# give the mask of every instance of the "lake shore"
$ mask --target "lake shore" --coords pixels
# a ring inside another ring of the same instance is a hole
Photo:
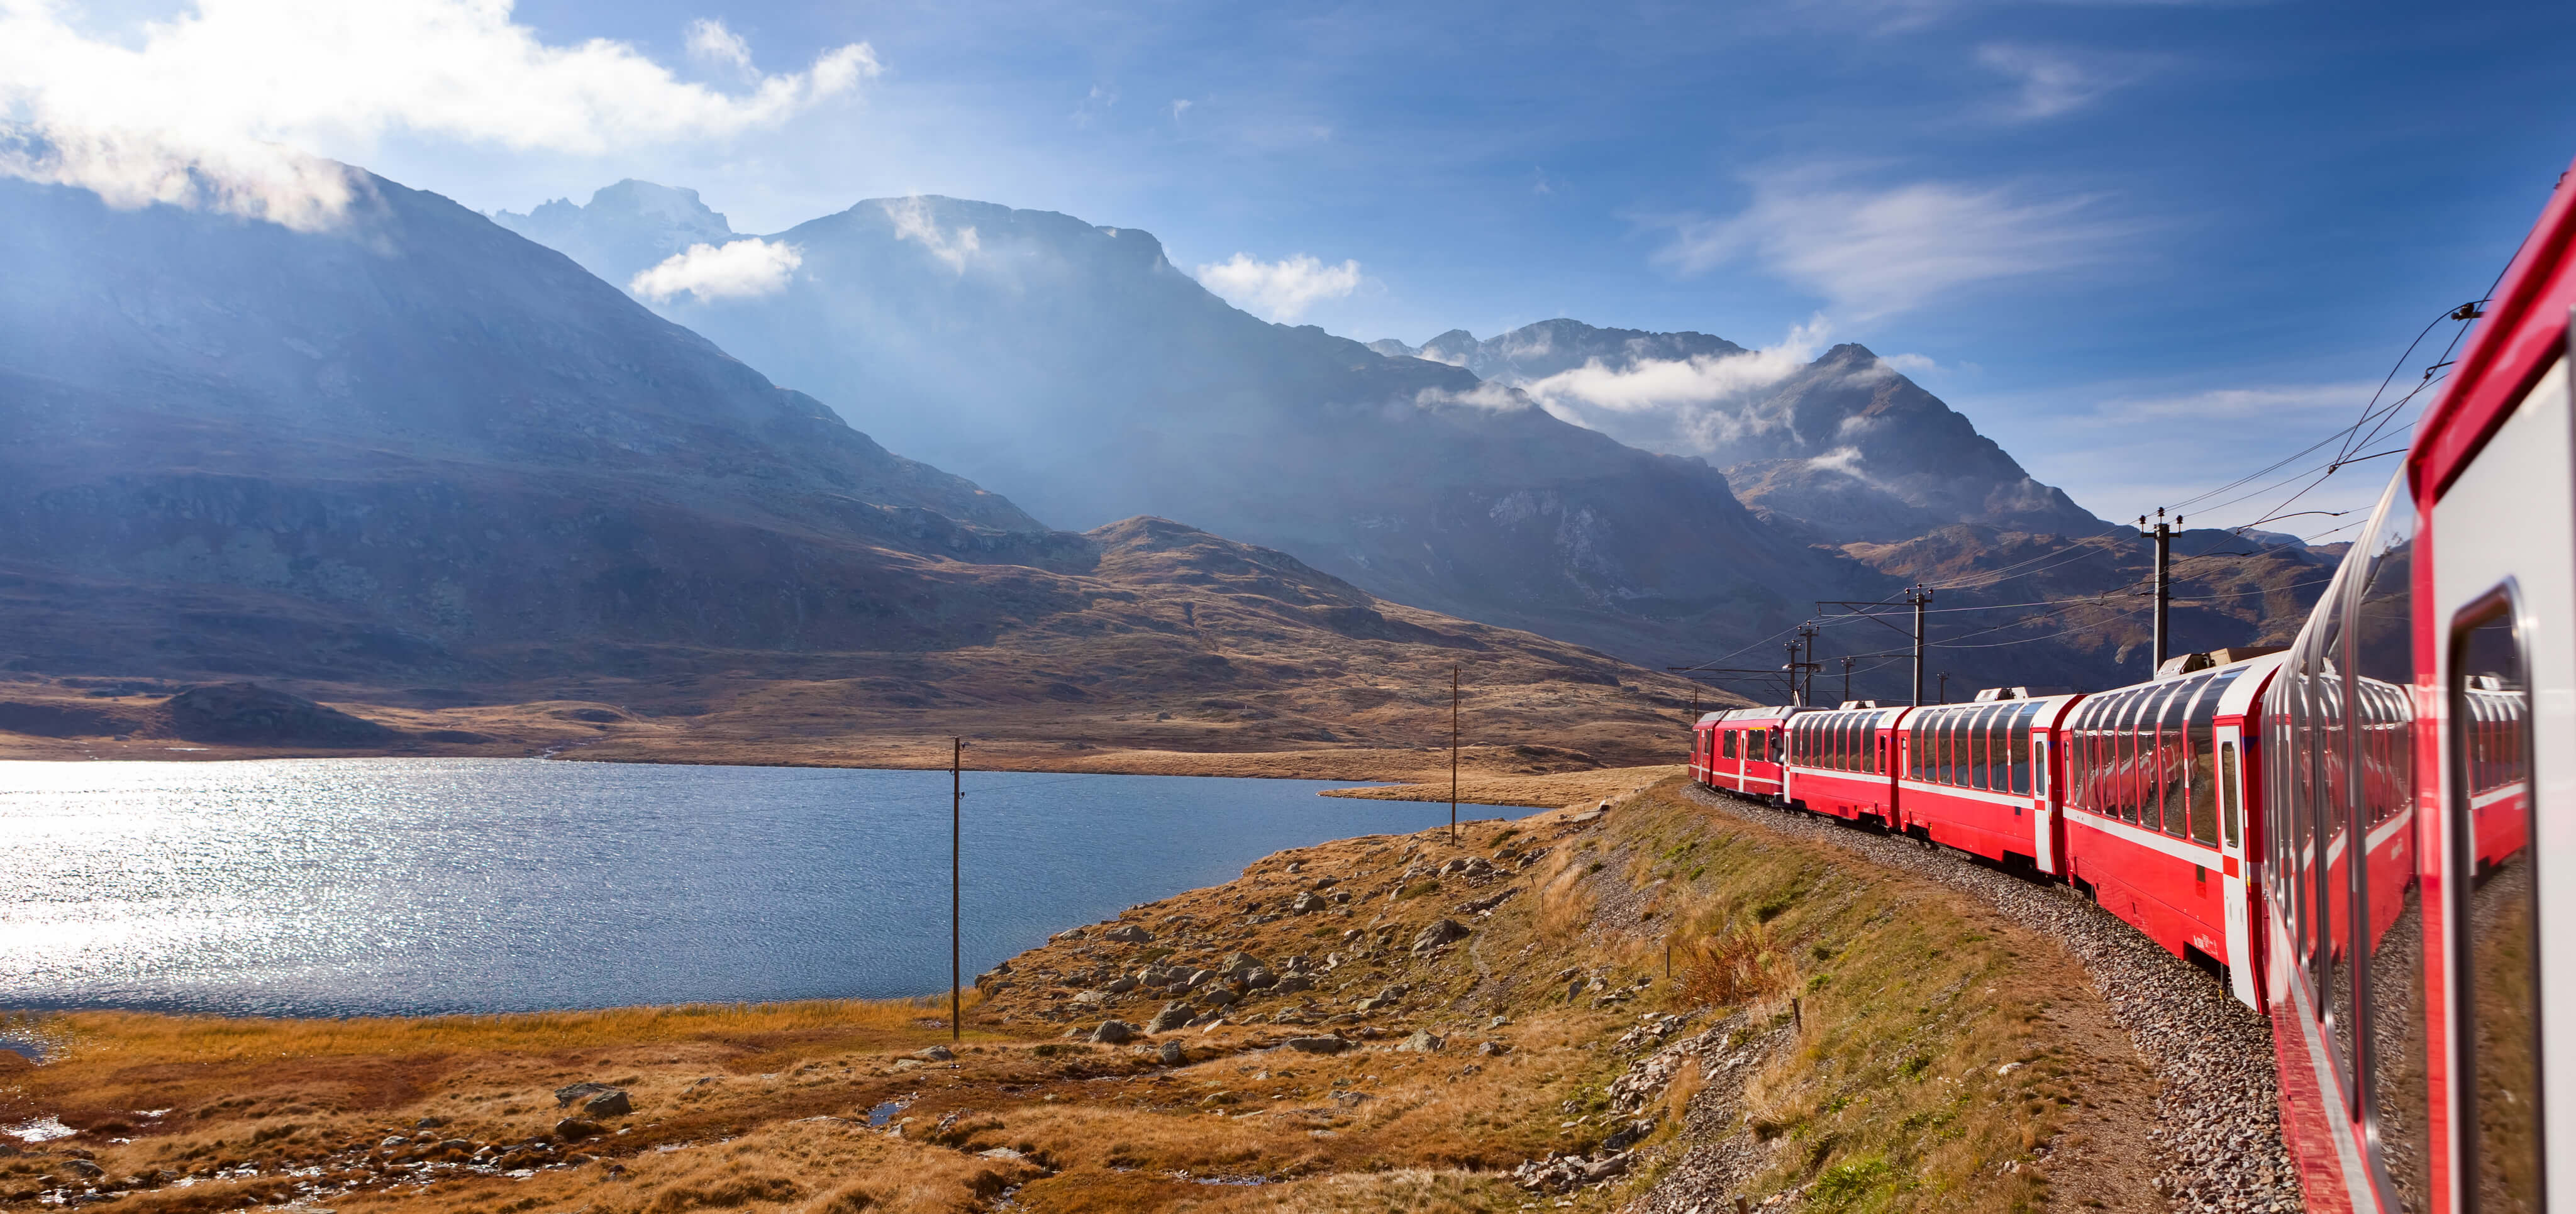
[[[630,1009],[503,1016],[299,1021],[76,1012],[33,1022],[57,1052],[41,1067],[0,1059],[0,1125],[57,1124],[70,1133],[0,1160],[0,1199],[14,1209],[98,1187],[129,1211],[200,1211],[260,1202],[448,1214],[588,1208],[596,1214],[827,1211],[1030,1211],[1443,1210],[1674,1208],[1741,1195],[1774,1211],[1814,1204],[1827,1181],[1884,1208],[2036,1208],[2081,1156],[2057,1102],[2026,1098],[2040,1074],[1999,1064],[2104,1049],[2058,1035],[2065,1005],[2094,999],[2055,947],[1936,887],[1696,806],[1668,779],[1523,818],[1329,843],[1264,856],[1237,878],[1070,930],[979,978],[954,1048],[943,999]],[[2100,1067],[2088,1098],[2153,1103]]]

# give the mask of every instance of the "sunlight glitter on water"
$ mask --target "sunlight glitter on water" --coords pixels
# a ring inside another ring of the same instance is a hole
[[[483,759],[318,759],[211,763],[0,763],[0,1007],[115,1006],[267,1014],[408,1013],[913,994],[946,986],[948,779],[946,772],[656,766]],[[1228,879],[1269,851],[1358,834],[1412,832],[1446,820],[1447,806],[1315,797],[1326,782],[968,772],[965,811],[965,958],[970,975],[1062,928],[1111,916],[1124,906]]]

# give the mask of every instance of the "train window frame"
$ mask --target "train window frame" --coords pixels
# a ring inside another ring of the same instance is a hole
[[[2242,792],[2239,786],[2241,766],[2238,754],[2239,742],[2238,738],[2228,738],[2218,742],[2217,775],[2222,848],[2241,852],[2241,814]]]
[[[2157,714],[2157,734],[2155,767],[2160,831],[2170,838],[2189,839],[2186,738],[2191,709],[2206,683],[2205,677],[2178,681],[2163,699]]]
[[[2471,632],[2502,616],[2512,620],[2511,637],[2528,686],[2533,645],[2532,624],[2517,579],[2509,577],[2451,615],[2444,640],[2442,693],[2446,711],[2443,735],[2444,767],[2441,832],[2451,860],[2445,866],[2444,915],[2456,968],[2465,975],[2476,957],[2470,898],[2476,885],[2477,843],[2471,830],[2474,793],[2481,772],[2471,770],[2471,756],[2484,753],[2467,746],[2469,730],[2501,732],[2464,698],[2468,688],[2460,667]],[[2479,1146],[2477,1043],[2479,1014],[2471,985],[2463,981],[2448,999],[2449,1087],[2465,1094],[2451,1112],[2452,1181],[2463,1214],[2477,1214],[2481,1207],[2476,1156]],[[2533,866],[2529,981],[2533,1003],[2531,1051],[2533,1073],[2545,1078],[2548,1059],[2540,999],[2544,993],[2539,966],[2544,927],[2536,900],[2542,884],[2537,846],[2527,846]],[[2510,739],[2522,768],[2527,800],[2536,800],[2539,784],[2531,766],[2536,706],[2526,706],[2518,734]],[[2537,1091],[2534,1138],[2547,1143],[2546,1079]],[[2547,1195],[2549,1170],[2546,1147],[2538,1153],[2537,1192]],[[2537,806],[2526,807],[2527,820],[2537,823]]]

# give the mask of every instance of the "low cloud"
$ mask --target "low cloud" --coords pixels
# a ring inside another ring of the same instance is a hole
[[[730,92],[683,80],[627,43],[605,39],[553,46],[512,18],[509,0],[202,0],[176,17],[116,29],[67,2],[0,0],[0,115],[8,115],[0,174],[93,190],[120,208],[159,203],[205,208],[307,228],[331,223],[353,197],[347,174],[325,158],[364,159],[384,136],[399,134],[502,148],[593,155],[667,141],[718,138],[783,121],[878,74],[879,61],[865,42],[829,49],[798,73],[762,74],[750,68],[748,44],[712,21],[690,28],[692,51],[733,61],[748,78],[747,90]]]
[[[802,253],[796,246],[754,238],[734,241],[721,246],[697,244],[636,275],[627,286],[630,293],[655,302],[665,302],[684,293],[695,296],[700,302],[761,297],[783,290],[802,262]]]
[[[1733,262],[1749,259],[1783,279],[1827,297],[1842,314],[1862,319],[1909,311],[1966,286],[2061,273],[2103,262],[2137,226],[2105,215],[2105,195],[2046,191],[2025,183],[1989,184],[1925,181],[1886,187],[1853,185],[1843,169],[1810,167],[1756,176],[1750,205],[1735,217],[1667,219],[1674,237],[1654,258],[1685,276]]]
[[[1418,407],[1429,408],[1448,406],[1475,408],[1498,412],[1510,412],[1533,408],[1533,402],[1523,393],[1505,385],[1488,381],[1479,383],[1475,388],[1462,392],[1427,387],[1416,394],[1415,403]]]
[[[1198,266],[1197,277],[1209,290],[1238,307],[1277,322],[1294,322],[1316,303],[1351,296],[1363,282],[1359,265],[1354,259],[1328,266],[1313,256],[1301,254],[1276,262],[1261,262],[1240,251],[1226,262]]]
[[[1684,454],[1715,454],[1753,425],[1748,408],[1762,392],[1808,366],[1826,345],[1828,325],[1818,318],[1795,328],[1774,346],[1727,355],[1704,355],[1678,360],[1641,359],[1615,366],[1594,358],[1578,367],[1523,384],[1522,389],[1555,416],[1654,450]]]
[[[952,271],[962,274],[969,259],[981,251],[980,237],[975,226],[963,226],[953,230],[940,228],[926,199],[913,196],[881,202],[881,206],[891,221],[898,239],[912,241],[949,266]]]

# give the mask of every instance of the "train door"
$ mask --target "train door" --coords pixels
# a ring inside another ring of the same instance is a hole
[[[2249,1007],[2260,1008],[2251,903],[2248,892],[2251,876],[2245,860],[2249,799],[2244,717],[2222,721],[2216,728],[2215,778],[2218,793],[2225,943],[2231,992]],[[2246,697],[2247,706],[2239,711],[2251,714],[2260,694]]]
[[[2444,727],[2440,732],[2442,795],[2436,828],[2421,833],[2439,844],[2439,890],[2428,881],[2424,901],[2448,920],[2444,1041],[2449,1067],[2447,1122],[2448,1208],[2490,1214],[2575,1208],[2576,1107],[2576,1050],[2560,1048],[2576,1031],[2576,879],[2554,868],[2576,854],[2576,666],[2576,508],[2567,362],[2560,360],[2545,373],[2445,489],[2428,513],[2433,595],[2419,627],[2431,639]]]

